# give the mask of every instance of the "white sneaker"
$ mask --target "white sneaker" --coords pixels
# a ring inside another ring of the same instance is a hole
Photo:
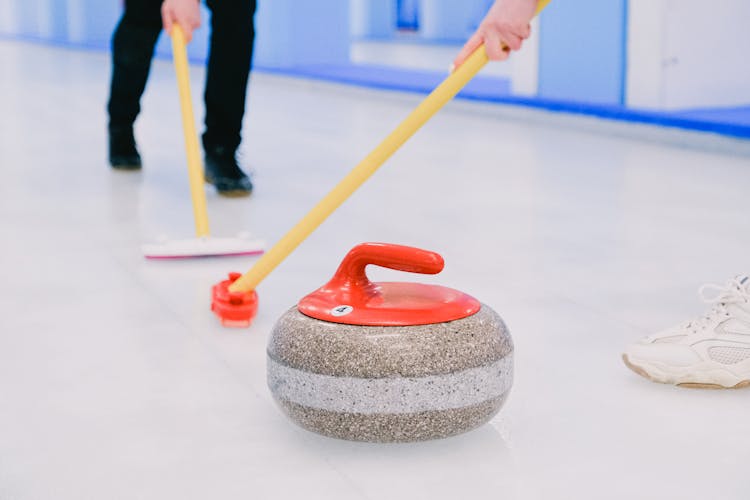
[[[710,388],[736,388],[750,386],[750,276],[739,276],[729,281],[725,287],[714,285],[704,285],[699,292],[705,302],[713,304],[713,308],[704,316],[650,336],[628,347],[623,356],[624,363],[638,374],[657,382],[675,384],[680,386]],[[706,298],[704,293],[709,288],[719,292],[714,298]]]

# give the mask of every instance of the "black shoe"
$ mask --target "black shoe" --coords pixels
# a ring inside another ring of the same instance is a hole
[[[253,186],[247,175],[242,171],[237,163],[235,156],[235,151],[219,147],[207,149],[205,156],[205,181],[214,185],[220,195],[231,197],[240,197],[249,195],[252,192]]]
[[[119,170],[138,170],[142,168],[141,158],[136,148],[132,127],[117,128],[113,127],[109,129],[109,161],[112,168]]]

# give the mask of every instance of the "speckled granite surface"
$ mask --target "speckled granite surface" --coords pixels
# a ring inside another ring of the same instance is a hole
[[[444,438],[463,433],[478,427],[490,420],[502,408],[506,395],[470,407],[440,411],[430,411],[407,414],[378,414],[370,415],[322,410],[308,407],[286,401],[277,401],[282,410],[297,424],[308,430],[331,437],[354,441],[377,442],[413,442]]]
[[[476,314],[459,320],[443,323],[398,327],[380,327],[351,325],[327,322],[305,316],[294,307],[289,310],[279,319],[272,332],[268,348],[270,356],[291,367],[319,374],[372,378],[392,376],[418,376],[453,372],[489,364],[512,352],[513,344],[503,320],[490,308],[484,305]]]
[[[487,421],[500,409],[512,384],[513,344],[504,323],[492,309],[483,305],[479,312],[466,318],[444,323],[403,327],[377,327],[330,323],[305,316],[294,308],[286,312],[274,327],[268,348],[268,383],[274,397],[290,418],[307,429],[334,437],[364,441],[414,441],[450,436],[469,430]]]

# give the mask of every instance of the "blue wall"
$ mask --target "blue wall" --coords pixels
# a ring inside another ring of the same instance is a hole
[[[602,104],[624,104],[626,27],[627,17],[627,0],[553,0],[541,16],[540,25],[539,96],[547,99],[575,101]]]
[[[625,33],[627,0],[553,0],[542,15],[540,33],[539,96],[545,99],[614,105],[623,104],[625,68]],[[285,68],[325,64],[341,65],[349,62],[350,24],[350,0],[317,0],[313,2],[302,2],[298,0],[260,0],[256,20],[257,29],[256,62],[260,67]],[[16,19],[10,21],[12,34],[92,47],[107,47],[115,24],[120,14],[120,3],[113,0],[79,0],[75,2],[60,0],[10,0]],[[457,43],[465,39],[486,10],[491,0],[412,0],[399,2],[405,21],[414,22],[415,8],[419,13],[417,21],[426,38],[437,40],[454,39]],[[191,59],[200,60],[206,57],[209,16],[204,8],[204,26],[197,33],[189,48]],[[397,0],[359,0],[365,5],[383,7],[384,2],[391,2],[395,14]],[[169,40],[163,36],[157,50],[162,55],[169,55]],[[398,21],[393,17],[393,32]]]
[[[281,68],[309,64],[341,64],[348,63],[350,37],[349,0],[319,0],[311,1],[289,0],[258,0],[258,11],[256,15],[257,36],[255,60],[259,66]]]
[[[399,29],[414,30],[418,29],[419,25],[419,11],[418,0],[397,0],[397,26]]]
[[[535,97],[514,97],[496,80],[482,82],[480,75],[461,96],[488,101],[512,103],[555,110],[718,133],[735,137],[750,138],[750,108],[668,112],[652,112],[627,109],[624,99],[625,88],[627,0],[553,0],[541,16],[540,29],[539,92]],[[435,86],[444,74],[405,69],[384,71],[350,64],[348,54],[351,39],[350,0],[260,0],[256,21],[257,31],[256,62],[258,67],[279,70],[287,74],[329,79],[379,87],[426,92]],[[121,13],[121,3],[116,0],[0,0],[3,16],[0,20],[0,36],[43,41],[48,43],[108,50],[112,31]],[[358,0],[359,5],[378,13],[379,26],[392,26],[393,34],[399,21],[396,7],[401,6],[401,25],[412,26],[416,9],[418,26],[423,29],[427,18],[436,27],[433,40],[461,39],[481,18],[492,0],[383,0]],[[191,60],[200,61],[206,57],[209,16],[204,8],[204,27],[198,31],[188,49]],[[157,49],[161,55],[169,55],[169,39],[163,36]],[[385,7],[392,9],[384,23],[382,12]]]

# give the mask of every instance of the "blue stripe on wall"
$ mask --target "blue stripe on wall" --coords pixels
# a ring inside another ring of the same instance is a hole
[[[627,50],[628,34],[629,0],[623,0],[623,6],[621,24],[621,44],[620,55],[621,59],[620,86],[620,96],[618,104],[625,106],[626,102],[627,72]]]
[[[624,104],[625,53],[627,0],[553,0],[541,16],[539,70],[539,98],[615,105]]]

